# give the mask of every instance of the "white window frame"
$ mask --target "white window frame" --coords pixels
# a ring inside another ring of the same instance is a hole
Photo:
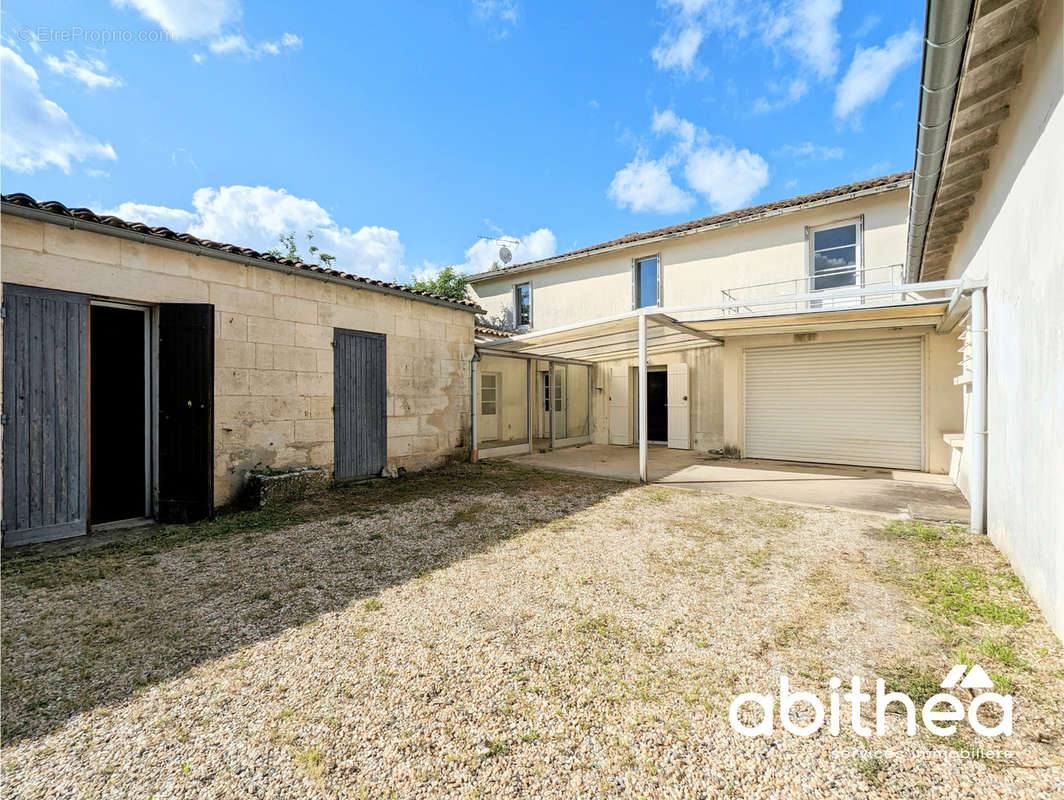
[[[854,287],[863,287],[865,282],[864,269],[864,244],[863,240],[864,224],[864,214],[855,217],[842,219],[815,226],[806,226],[805,230],[806,244],[806,275],[808,292],[823,291],[815,289],[815,280],[817,276],[814,270],[815,259],[814,255],[815,237],[815,232],[855,225],[855,264]]]
[[[514,283],[512,288],[514,305],[514,325],[516,330],[530,330],[533,326],[533,284],[531,280]],[[519,320],[520,309],[519,294],[519,289],[524,286],[528,286],[529,310],[529,320],[527,324],[521,324]]]
[[[501,392],[502,374],[498,372],[481,372],[478,413],[487,416],[498,416],[501,396]],[[484,380],[489,377],[493,378],[495,382],[494,389],[495,395],[494,399],[487,402],[493,402],[495,405],[495,412],[490,415],[483,411],[484,397]]]
[[[631,309],[636,310],[643,307],[663,307],[663,292],[664,286],[662,257],[660,252],[646,254],[632,258],[630,267],[631,277]],[[655,258],[657,262],[657,271],[656,282],[657,294],[655,306],[644,306],[640,304],[638,266],[640,262],[647,261]]]

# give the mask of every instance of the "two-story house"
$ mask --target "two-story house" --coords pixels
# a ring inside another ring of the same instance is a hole
[[[471,289],[489,324],[515,331],[511,339],[481,339],[477,371],[477,448],[481,456],[587,442],[737,452],[746,457],[872,466],[946,473],[952,453],[944,437],[962,430],[962,392],[953,382],[959,373],[958,336],[936,331],[953,287],[939,284],[904,286],[910,173],[900,173],[620,238],[556,256],[470,276]]]

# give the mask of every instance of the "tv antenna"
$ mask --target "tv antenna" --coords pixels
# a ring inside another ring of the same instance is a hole
[[[520,240],[510,237],[499,236],[479,235],[478,238],[488,241],[499,243],[500,247],[498,253],[499,259],[504,265],[509,263],[513,257],[513,253],[511,248],[515,248],[520,244]]]

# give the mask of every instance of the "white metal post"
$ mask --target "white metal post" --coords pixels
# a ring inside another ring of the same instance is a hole
[[[987,420],[988,370],[986,288],[980,287],[973,289],[971,296],[971,334],[972,382],[969,424],[972,430],[970,472],[970,532],[979,534],[986,533],[987,457]]]
[[[530,359],[526,361],[527,370],[526,393],[526,404],[527,416],[526,420],[528,439],[528,452],[533,453],[533,410],[534,378],[533,361]]]
[[[471,399],[471,459],[472,463],[477,463],[478,459],[478,424],[477,417],[478,391],[478,364],[480,359],[479,354],[475,354],[471,362],[471,386],[472,390]]]
[[[640,481],[645,483],[648,479],[647,469],[647,343],[646,316],[645,312],[639,314],[638,327],[638,424],[639,446],[639,471]]]
[[[556,386],[556,366],[554,361],[548,361],[548,368],[549,384],[547,393],[548,422],[549,420],[549,447],[552,451],[555,446],[555,406]]]

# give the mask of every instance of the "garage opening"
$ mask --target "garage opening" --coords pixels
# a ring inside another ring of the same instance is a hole
[[[745,356],[745,457],[775,459],[919,470],[923,469],[923,344],[921,338],[790,345],[747,349]]]
[[[94,525],[151,516],[150,476],[150,421],[149,317],[147,308],[92,303],[90,310],[89,342],[90,376],[89,451],[90,524]]]

